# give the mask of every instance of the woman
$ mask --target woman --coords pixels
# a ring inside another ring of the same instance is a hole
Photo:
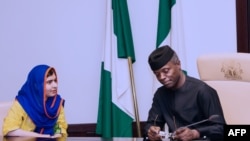
[[[28,76],[27,80],[23,85],[19,91],[13,104],[7,115],[4,120],[3,131],[3,136],[21,136],[44,137],[52,138],[59,137],[67,137],[67,128],[68,126],[65,119],[64,110],[64,101],[57,92],[58,86],[58,82],[56,73],[55,69],[47,65],[38,65],[33,68],[30,72]]]

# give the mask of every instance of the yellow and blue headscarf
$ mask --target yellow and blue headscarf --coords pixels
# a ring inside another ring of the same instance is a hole
[[[23,85],[21,89],[20,89],[16,98],[23,108],[35,125],[36,126],[35,131],[35,132],[43,134],[47,134],[54,135],[54,127],[56,124],[59,115],[60,109],[64,104],[64,99],[61,98],[59,94],[53,97],[49,97],[45,102],[45,87],[47,75],[50,69],[55,69],[47,65],[37,65],[29,72],[27,80]]]

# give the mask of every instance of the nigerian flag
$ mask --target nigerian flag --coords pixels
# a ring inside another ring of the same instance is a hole
[[[133,97],[132,92],[130,81],[129,64],[128,57],[130,57],[133,63],[135,61],[135,57],[134,53],[132,36],[129,16],[127,4],[126,0],[107,0],[106,19],[106,30],[105,41],[103,49],[103,54],[101,66],[101,77],[99,99],[99,105],[97,121],[96,133],[101,135],[103,137],[132,137],[132,123],[134,119]]]
[[[181,61],[182,68],[186,70],[186,62],[185,64],[186,58],[186,53],[184,45],[185,45],[184,41],[183,16],[181,1],[181,0],[175,1],[177,0],[159,0],[158,20],[157,34],[157,38],[156,45],[157,48],[164,45],[168,45],[174,49],[179,57]]]
[[[183,19],[183,14],[181,5],[182,0],[177,0],[179,1],[173,0],[159,0],[158,18],[157,33],[156,44],[156,48],[160,47],[164,45],[169,45],[177,54],[181,62],[182,70],[186,73],[187,68],[186,63],[186,54],[184,36],[184,29],[183,24],[184,26]],[[154,76],[153,91],[154,92],[161,85],[156,79]]]

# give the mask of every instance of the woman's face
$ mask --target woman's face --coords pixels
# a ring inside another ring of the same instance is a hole
[[[58,94],[57,93],[58,84],[56,75],[53,73],[53,74],[49,76],[46,78],[46,82],[45,89],[46,97],[52,97]]]

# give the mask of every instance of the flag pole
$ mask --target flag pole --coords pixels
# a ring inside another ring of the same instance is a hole
[[[129,70],[130,74],[130,79],[132,90],[133,98],[133,102],[135,111],[135,115],[137,128],[138,137],[141,137],[140,120],[139,119],[138,109],[137,100],[135,92],[135,88],[134,79],[133,73],[132,62],[131,57],[128,57]]]

